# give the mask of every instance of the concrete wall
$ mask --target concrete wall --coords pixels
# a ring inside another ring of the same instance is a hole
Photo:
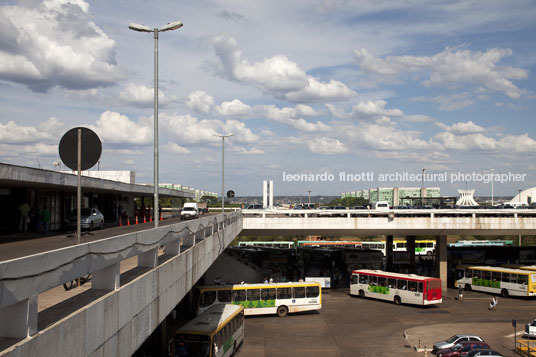
[[[220,277],[223,285],[230,284],[235,284],[241,281],[252,283],[253,282],[260,282],[264,281],[264,275],[260,271],[255,270],[239,261],[237,258],[224,253],[220,255],[214,263],[206,273],[205,276],[205,285],[213,285],[215,277]]]
[[[135,255],[145,264],[149,261],[150,254],[157,246],[166,246],[166,251],[172,255],[170,259],[134,279],[127,284],[110,291],[103,296],[72,314],[1,352],[0,356],[128,356],[136,351],[230,243],[241,231],[242,223],[240,214],[233,213],[204,218],[96,242],[92,248],[90,243],[62,250],[24,258],[27,268],[23,268],[22,262],[14,264],[15,260],[0,264],[0,281],[2,293],[0,297],[0,315],[18,312],[12,307],[24,303],[25,299],[35,302],[31,297],[48,289],[48,285],[58,285],[92,270],[97,274],[116,265],[116,261]],[[91,250],[96,254],[96,249],[101,249],[101,253],[88,256],[82,253]],[[73,262],[63,267],[58,258]],[[13,322],[0,320],[0,325],[9,325]],[[30,276],[37,270],[41,270],[40,276]],[[179,251],[179,240],[186,251]],[[56,267],[51,272],[49,264]],[[13,270],[16,266],[23,271]],[[23,281],[14,277],[19,276]]]

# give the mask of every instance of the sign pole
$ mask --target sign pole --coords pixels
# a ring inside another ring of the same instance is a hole
[[[77,165],[78,176],[77,179],[77,244],[80,244],[81,236],[81,165],[82,137],[82,132],[81,128],[78,128],[78,134]]]

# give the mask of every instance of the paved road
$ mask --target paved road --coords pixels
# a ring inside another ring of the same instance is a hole
[[[38,253],[74,245],[78,242],[75,235],[67,232],[53,232],[46,236],[40,233],[28,233],[20,233],[7,236],[0,236],[0,262]],[[97,230],[92,231],[87,234],[82,235],[80,243],[84,243],[128,233],[141,230],[150,229],[154,227],[154,222],[135,225],[116,227],[110,227],[108,224],[103,231]],[[159,222],[159,226],[163,226],[180,222],[179,218],[169,218]],[[219,213],[210,212],[206,215],[214,215]]]
[[[245,341],[237,357],[263,356],[425,356],[424,352],[416,352],[415,348],[420,344],[429,348],[435,342],[447,338],[456,333],[474,333],[481,336],[494,348],[506,356],[513,356],[513,329],[511,323],[512,319],[518,319],[518,330],[523,329],[524,324],[536,318],[536,300],[514,298],[500,299],[497,311],[491,311],[487,309],[491,295],[468,291],[462,303],[454,299],[457,291],[449,290],[441,306],[419,307],[405,305],[397,306],[389,302],[349,297],[346,290],[323,291],[323,308],[318,312],[311,312],[291,315],[287,317],[265,316],[247,317],[246,323]]]

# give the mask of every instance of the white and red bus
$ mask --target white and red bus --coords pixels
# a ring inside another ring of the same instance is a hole
[[[392,301],[396,304],[404,303],[409,304],[422,305],[437,304],[442,302],[442,294],[441,279],[421,276],[410,274],[405,274],[386,272],[378,270],[363,270],[353,270],[350,286],[350,294],[361,297],[367,297]]]

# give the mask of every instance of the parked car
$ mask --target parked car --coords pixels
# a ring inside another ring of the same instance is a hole
[[[466,356],[469,351],[476,349],[488,349],[491,347],[487,343],[480,341],[464,341],[466,342],[457,343],[452,347],[448,349],[438,351],[437,354],[438,357],[457,357]]]
[[[248,205],[245,209],[263,209],[263,205],[261,204],[252,204]]]
[[[93,230],[95,228],[103,229],[104,225],[104,217],[102,213],[96,208],[81,208],[81,219],[80,223],[81,225],[81,229]],[[77,221],[77,210],[74,210],[69,213],[67,220],[67,227],[76,229]]]
[[[480,337],[476,335],[464,334],[459,334],[451,336],[448,340],[438,342],[434,344],[432,352],[435,356],[439,350],[447,349],[452,347],[456,344],[461,342],[472,341],[484,342],[484,340]]]
[[[345,217],[348,215],[345,213],[335,213],[331,216],[334,217]],[[347,208],[343,206],[335,206],[334,209],[337,210],[346,210]]]
[[[503,357],[503,355],[496,351],[492,349],[476,349],[469,351],[466,356],[469,357],[485,356],[492,357]]]
[[[325,212],[320,212],[316,215],[319,217],[331,217],[332,215],[332,213],[327,210],[330,210],[334,208],[332,207],[326,206],[322,206],[317,209],[324,211]]]
[[[536,319],[530,323],[525,325],[525,334],[529,337],[536,337]]]

